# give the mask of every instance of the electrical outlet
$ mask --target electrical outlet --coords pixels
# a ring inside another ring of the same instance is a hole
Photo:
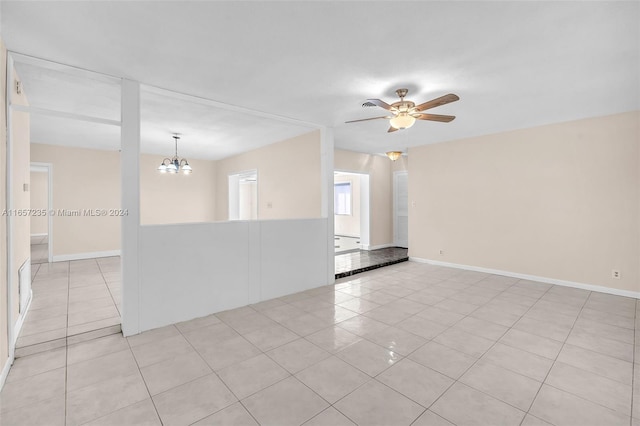
[[[441,249],[440,248],[439,253],[442,257],[444,255],[444,251],[445,250]]]
[[[612,270],[612,278],[616,279],[620,279],[621,278],[621,274],[619,270],[614,270],[616,269]]]

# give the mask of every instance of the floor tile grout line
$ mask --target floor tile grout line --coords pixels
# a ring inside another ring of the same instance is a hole
[[[215,374],[215,375],[230,393],[236,398],[237,402],[241,404],[242,406],[256,422],[259,426],[260,423],[258,421],[242,402],[242,401],[219,375],[215,369],[205,360],[203,356],[198,350],[184,334],[179,328],[174,326],[178,332],[184,339],[192,348],[198,355],[206,365],[210,368],[212,372],[211,374]],[[196,420],[192,424],[221,411],[234,404],[233,403],[212,413],[210,413],[200,419]],[[205,376],[200,377],[186,383],[189,383],[200,378]],[[285,369],[289,375],[287,378],[289,377],[292,375]],[[240,363],[239,362],[228,366],[236,365]],[[256,348],[259,350],[265,355],[265,353],[260,350],[260,348]],[[283,380],[286,378],[278,381],[278,383]],[[221,322],[222,320],[216,316]],[[230,326],[225,323],[225,325]],[[155,401],[154,404],[155,407]],[[216,314],[211,314],[214,315]],[[250,359],[252,358],[247,358]],[[244,361],[239,361],[242,362]],[[144,376],[143,379],[144,381]]]
[[[109,286],[105,276],[104,277],[104,272],[101,267],[100,262],[97,262],[99,271],[106,286],[110,296],[118,313],[121,319],[122,315],[119,308],[118,309],[118,305],[116,302],[110,287]],[[120,285],[122,288],[122,281],[120,281]],[[120,273],[121,271],[121,266],[120,268]]]
[[[128,349],[137,367],[140,378],[144,384],[148,395],[151,401],[155,411],[158,419],[160,420],[161,424],[165,424],[164,423],[161,418],[154,400],[151,394],[146,381],[142,372],[138,361],[135,355],[128,339],[122,335],[127,344]],[[130,404],[126,407],[133,405],[134,404]],[[108,415],[112,413],[108,413]]]
[[[571,327],[561,346],[543,380],[541,381],[541,385],[538,389],[527,410],[527,414],[530,412],[543,386],[546,384],[549,386],[546,382],[558,359],[574,327],[584,307],[593,293],[589,292],[588,296],[584,301],[578,313],[575,318]],[[554,287],[550,287],[545,294],[546,294]],[[577,396],[570,392],[567,392],[572,395]],[[524,422],[524,418],[521,424]]]

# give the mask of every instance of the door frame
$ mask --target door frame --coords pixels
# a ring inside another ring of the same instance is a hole
[[[335,173],[344,173],[356,175],[360,178],[360,243],[363,250],[370,250],[371,248],[370,236],[371,232],[370,219],[371,194],[370,181],[370,174],[360,171],[356,171],[345,169],[334,169],[333,175],[335,178]],[[331,189],[332,198],[335,183],[335,179],[334,177]],[[333,210],[330,214],[334,214]]]
[[[53,220],[54,214],[52,214],[53,210],[53,163],[35,162],[30,162],[30,172],[36,172],[47,173],[47,222],[48,244],[48,262],[53,263]]]

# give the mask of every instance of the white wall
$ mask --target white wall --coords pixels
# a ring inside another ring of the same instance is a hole
[[[335,234],[344,236],[357,237],[361,237],[361,194],[360,175],[339,173],[334,175],[334,183],[342,183],[346,182],[351,184],[351,214],[347,215],[334,215],[335,225]]]
[[[329,261],[333,265],[333,257],[328,257],[327,219],[302,219],[298,220],[244,221],[216,223],[141,226],[140,231],[140,260],[139,325],[141,331],[195,318],[327,284],[327,270]]]
[[[30,208],[33,210],[48,210],[48,173],[31,171],[30,176],[30,200],[31,204]],[[32,215],[30,219],[31,221],[31,235],[39,235],[48,234],[48,215]]]

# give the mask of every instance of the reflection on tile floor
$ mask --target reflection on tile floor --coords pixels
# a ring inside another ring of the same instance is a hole
[[[31,264],[39,264],[48,262],[48,235],[42,236],[31,236],[31,256]]]
[[[79,336],[90,337],[99,334],[109,334],[120,331],[120,300],[121,296],[120,257],[115,257],[50,263],[32,265],[32,280],[33,299],[17,342],[17,355],[34,352],[47,347],[64,346],[66,338],[73,336],[76,341],[84,338]]]
[[[635,299],[475,272],[404,262],[339,281],[335,286],[327,286],[155,330],[127,338],[117,334],[17,359],[0,398],[0,423],[11,425],[238,425],[462,425],[637,425],[640,418],[640,370],[633,361],[638,345],[635,335],[638,307]]]
[[[358,250],[347,253],[336,253],[335,258],[335,278],[338,279],[390,265],[406,261],[408,260],[407,248],[391,247],[374,250]]]

